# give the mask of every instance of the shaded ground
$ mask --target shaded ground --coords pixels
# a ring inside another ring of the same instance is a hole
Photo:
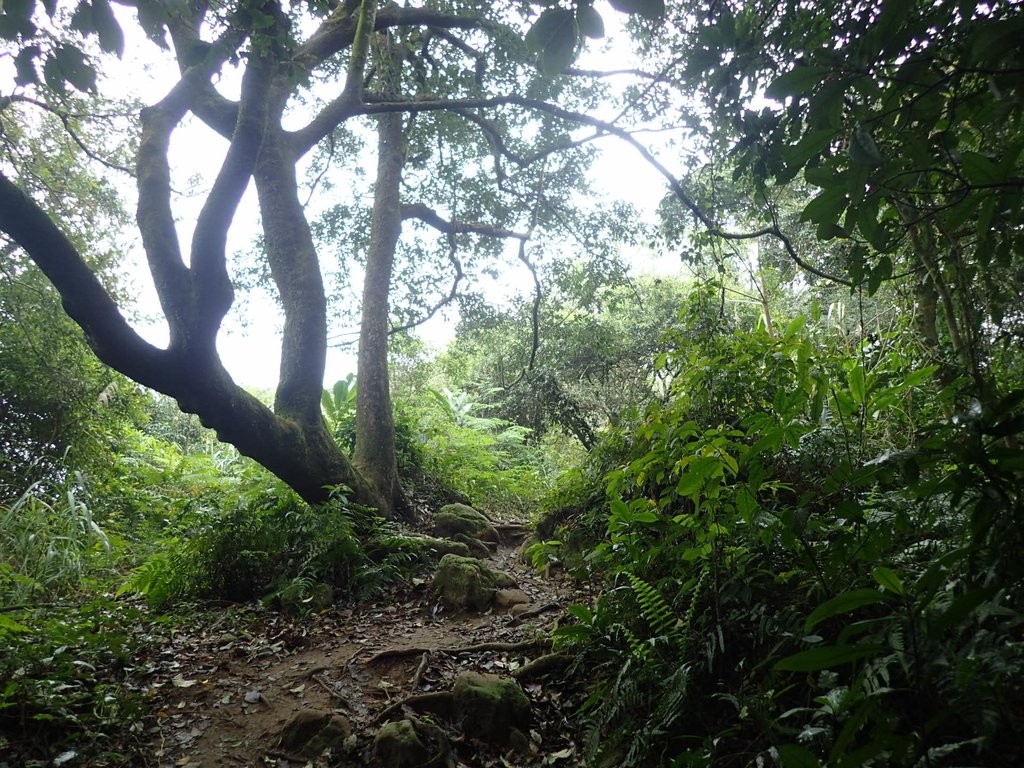
[[[571,584],[559,578],[542,578],[519,560],[517,548],[505,546],[492,559],[492,564],[513,576],[530,599],[522,617],[492,613],[481,616],[452,616],[431,598],[427,583],[418,581],[398,589],[385,600],[367,605],[335,607],[315,615],[296,617],[239,607],[228,607],[207,625],[173,633],[148,665],[146,683],[156,717],[144,735],[152,750],[152,764],[168,768],[210,768],[226,766],[366,766],[379,715],[410,695],[450,689],[456,675],[466,669],[507,675],[546,652],[543,644],[525,642],[544,638],[572,599]],[[455,726],[446,725],[459,766],[578,766],[564,691],[540,682],[523,682],[535,713],[528,754],[502,754],[498,749],[464,739]],[[353,736],[327,758],[307,760],[280,750],[278,741],[283,725],[301,710],[343,714],[352,722]],[[501,650],[475,650],[470,647],[483,644],[520,646]]]

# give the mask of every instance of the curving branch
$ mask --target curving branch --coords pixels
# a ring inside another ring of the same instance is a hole
[[[25,250],[60,293],[65,311],[85,332],[89,345],[103,362],[119,370],[144,385],[158,388],[169,362],[167,353],[147,342],[132,329],[107,291],[67,237],[27,194],[0,172],[0,230],[6,233]]]
[[[419,326],[433,318],[441,309],[454,301],[457,295],[459,285],[464,276],[461,262],[457,256],[457,247],[455,234],[448,235],[449,247],[448,257],[455,270],[453,281],[448,293],[437,302],[422,316],[400,326],[393,327],[388,331],[389,335],[394,335]]]
[[[133,176],[134,172],[129,168],[109,160],[92,150],[71,124],[73,119],[82,117],[85,115],[73,115],[65,110],[58,108],[39,100],[19,94],[13,94],[0,98],[0,113],[12,103],[23,103],[31,105],[50,113],[57,117],[61,122],[65,131],[88,158],[110,169]]]
[[[227,267],[227,235],[241,199],[250,181],[261,144],[267,116],[268,91],[271,79],[271,66],[265,58],[252,56],[243,76],[238,120],[224,161],[197,219],[191,247],[191,269],[192,293],[195,299],[195,315],[190,341],[203,344],[208,354],[215,354],[216,333],[234,299],[234,290]]]
[[[686,191],[679,179],[627,130],[613,123],[585,114],[566,109],[542,100],[512,95],[450,100],[433,99],[394,101],[389,100],[369,101],[364,108],[366,114],[396,111],[417,112],[421,111],[462,110],[516,106],[554,116],[569,122],[593,127],[628,144],[666,180],[671,191],[709,235],[731,241],[758,239],[768,236],[780,241],[790,259],[803,269],[822,278],[847,286],[854,285],[850,280],[825,272],[802,259],[789,238],[774,221],[770,226],[743,232],[734,232],[723,229]]]
[[[488,224],[467,222],[449,221],[440,216],[436,211],[422,203],[402,205],[401,213],[403,220],[416,219],[447,236],[449,245],[448,257],[454,268],[455,272],[453,283],[447,295],[433,305],[426,314],[401,326],[391,328],[388,334],[396,334],[418,326],[430,320],[438,311],[452,302],[456,298],[459,285],[464,276],[461,263],[457,257],[456,235],[461,234],[474,234],[480,236],[509,239],[518,239],[522,246],[530,237],[529,233],[522,233]]]

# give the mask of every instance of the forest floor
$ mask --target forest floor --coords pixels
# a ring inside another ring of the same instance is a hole
[[[300,616],[275,613],[252,606],[233,606],[198,614],[189,627],[177,626],[158,641],[146,666],[148,708],[154,713],[142,736],[148,764],[165,768],[226,768],[238,766],[368,766],[373,735],[384,720],[401,716],[403,700],[413,695],[450,690],[456,675],[465,670],[507,675],[547,652],[546,638],[568,604],[578,599],[571,582],[559,575],[543,578],[521,560],[517,546],[501,545],[488,563],[512,576],[531,601],[514,615],[492,612],[479,616],[451,614],[429,594],[429,573],[397,588],[378,602],[336,606],[318,613]],[[465,738],[454,724],[435,721],[447,731],[456,766],[580,766],[570,718],[579,698],[542,678],[522,683],[534,711],[528,751],[505,751]],[[327,758],[305,759],[280,748],[281,729],[301,711],[343,715],[352,724],[352,735]]]

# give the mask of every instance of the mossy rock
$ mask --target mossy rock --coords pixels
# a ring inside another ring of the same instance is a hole
[[[373,763],[384,768],[430,768],[453,765],[450,745],[444,733],[437,726],[415,719],[407,719],[387,723],[381,727],[375,735],[372,749]]]
[[[493,569],[477,559],[448,554],[441,559],[432,582],[432,591],[446,603],[455,608],[484,612],[493,605],[498,590],[517,586],[515,580],[507,574]]]
[[[459,534],[486,542],[499,542],[498,532],[484,515],[475,509],[465,504],[450,504],[443,507],[436,513],[434,523],[434,535],[444,538],[453,538]]]
[[[466,670],[457,677],[453,690],[456,714],[465,735],[495,745],[520,749],[528,748],[528,742],[524,734],[528,732],[532,722],[531,704],[523,690],[514,679]]]
[[[342,745],[352,734],[351,724],[348,719],[341,715],[310,710],[301,710],[284,727],[279,739],[279,745],[282,749],[307,758],[316,758],[327,749]]]
[[[415,546],[429,555],[434,559],[439,559],[448,553],[466,557],[472,556],[472,552],[469,546],[465,543],[448,539],[425,535],[417,535],[408,537]]]

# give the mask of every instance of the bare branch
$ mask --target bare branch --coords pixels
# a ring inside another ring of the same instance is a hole
[[[462,265],[456,254],[456,239],[454,234],[448,234],[449,250],[448,257],[454,268],[455,272],[452,285],[447,295],[443,297],[436,303],[422,316],[401,326],[391,328],[388,335],[392,335],[412,329],[430,320],[444,307],[451,303],[456,298],[459,285],[464,276]]]
[[[455,270],[455,276],[448,294],[439,301],[422,317],[390,330],[388,334],[395,334],[419,326],[433,317],[440,309],[449,304],[455,299],[459,285],[464,275],[461,263],[457,257],[456,234],[472,234],[488,237],[518,239],[522,245],[531,235],[487,224],[452,221],[445,220],[435,211],[424,204],[419,203],[402,205],[402,216],[403,220],[416,219],[447,235],[449,246],[449,259]]]
[[[444,219],[432,209],[424,204],[402,204],[402,218],[420,220],[440,232],[451,235],[458,234],[475,234],[488,237],[517,239],[521,241],[529,240],[530,234],[518,232],[487,224],[470,222],[448,221]]]
[[[803,269],[825,279],[848,286],[853,285],[850,280],[825,272],[803,260],[796,251],[789,237],[783,233],[775,221],[769,226],[744,232],[732,232],[724,229],[686,192],[681,183],[651,152],[628,131],[613,123],[557,106],[541,100],[512,95],[472,99],[381,101],[367,104],[364,109],[367,114],[392,111],[413,111],[461,110],[516,106],[555,116],[568,122],[591,126],[628,144],[666,180],[672,192],[710,235],[727,240],[750,240],[767,236],[775,238],[782,244],[788,256]]]
[[[19,94],[13,94],[0,100],[0,112],[10,103],[24,103],[35,106],[56,116],[62,123],[66,132],[86,156],[108,168],[134,176],[134,172],[129,168],[108,160],[93,151],[81,137],[71,124],[72,119],[79,116],[73,116],[65,110],[57,108],[44,102]]]

